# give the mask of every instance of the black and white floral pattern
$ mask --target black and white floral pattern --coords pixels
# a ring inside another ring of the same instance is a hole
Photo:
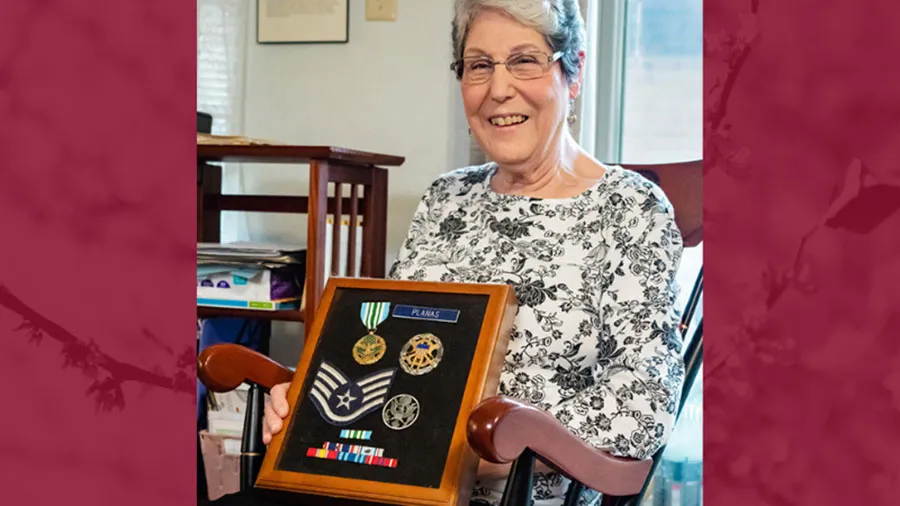
[[[546,409],[584,441],[618,455],[642,458],[652,455],[669,436],[683,379],[675,275],[681,259],[682,245],[671,206],[660,189],[636,173],[611,166],[593,187],[574,198],[544,199],[494,193],[489,182],[497,166],[488,164],[460,169],[442,176],[429,187],[413,218],[409,234],[390,273],[391,278],[475,283],[500,282],[513,285],[520,305],[501,377],[500,392]],[[534,495],[536,505],[559,505],[569,482],[554,474],[536,476]],[[472,497],[497,504],[505,484],[478,482]]]

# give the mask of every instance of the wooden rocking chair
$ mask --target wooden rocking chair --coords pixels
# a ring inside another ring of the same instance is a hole
[[[531,499],[535,458],[572,480],[564,505],[574,506],[585,487],[603,494],[602,506],[635,506],[640,503],[663,453],[663,447],[651,459],[639,460],[616,457],[587,445],[549,414],[527,403],[503,396],[484,399],[468,417],[467,436],[470,445],[481,458],[494,463],[513,463],[502,501],[502,506],[527,505]],[[241,488],[253,487],[265,452],[261,439],[264,392],[278,384],[291,381],[294,372],[263,355],[238,345],[222,344],[206,348],[199,358],[198,377],[213,392],[231,391],[245,382],[251,385],[242,441],[241,470]],[[660,186],[675,208],[676,219],[686,247],[696,246],[702,239],[702,200],[701,196],[702,160],[677,164],[630,166],[625,168],[637,171]],[[702,363],[702,317],[693,328],[692,337],[684,352],[686,375],[676,420]],[[701,268],[682,318],[681,337],[687,337],[702,293],[703,278]]]

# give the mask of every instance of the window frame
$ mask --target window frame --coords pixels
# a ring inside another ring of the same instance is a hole
[[[621,164],[622,142],[624,111],[625,57],[627,35],[627,0],[597,0],[599,4],[598,15],[595,26],[597,33],[597,56],[593,60],[597,62],[596,79],[597,101],[594,146],[594,157],[609,164]]]
[[[591,48],[595,53],[596,75],[592,91],[595,95],[595,113],[592,139],[588,139],[588,144],[593,141],[593,154],[600,162],[616,165],[628,162],[622,159],[624,142],[626,57],[628,30],[628,0],[594,0],[598,3],[593,5],[596,18],[588,20],[588,30],[596,30],[596,45]],[[693,335],[694,326],[703,319],[703,295],[701,291],[698,309],[689,325],[683,345],[686,350]],[[690,292],[699,271],[678,274],[687,280],[681,287],[682,292]],[[702,378],[691,387],[690,397],[702,396]],[[660,484],[662,466],[658,466],[651,479],[652,487]],[[687,423],[686,418],[697,414],[684,412],[679,423]],[[652,498],[644,495],[642,505],[651,504]],[[695,248],[702,255],[703,242]],[[667,460],[665,449],[659,461]],[[698,268],[702,271],[703,266],[702,257]],[[672,163],[686,161],[671,159]],[[672,437],[678,436],[673,429]],[[702,421],[702,410],[699,416]]]

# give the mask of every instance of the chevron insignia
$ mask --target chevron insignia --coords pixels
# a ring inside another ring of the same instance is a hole
[[[335,426],[345,426],[355,422],[367,414],[380,408],[386,401],[388,391],[395,376],[396,368],[382,370],[352,381],[336,367],[323,360],[315,374],[309,396],[312,402],[324,420]]]

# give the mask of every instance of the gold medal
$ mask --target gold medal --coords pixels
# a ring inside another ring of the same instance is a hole
[[[384,339],[374,333],[379,325],[388,317],[391,304],[388,302],[365,302],[361,304],[360,313],[361,320],[370,333],[361,338],[354,344],[352,353],[355,361],[360,364],[365,365],[369,365],[377,362],[382,358],[386,350],[386,343]]]
[[[386,349],[386,343],[382,337],[374,334],[369,334],[359,339],[354,345],[352,354],[355,361],[360,364],[365,365],[369,365],[378,362],[384,356]]]
[[[435,369],[439,363],[443,355],[443,347],[439,338],[432,334],[427,333],[414,336],[406,343],[401,350],[400,357],[400,364],[402,369],[410,375],[423,375]]]

